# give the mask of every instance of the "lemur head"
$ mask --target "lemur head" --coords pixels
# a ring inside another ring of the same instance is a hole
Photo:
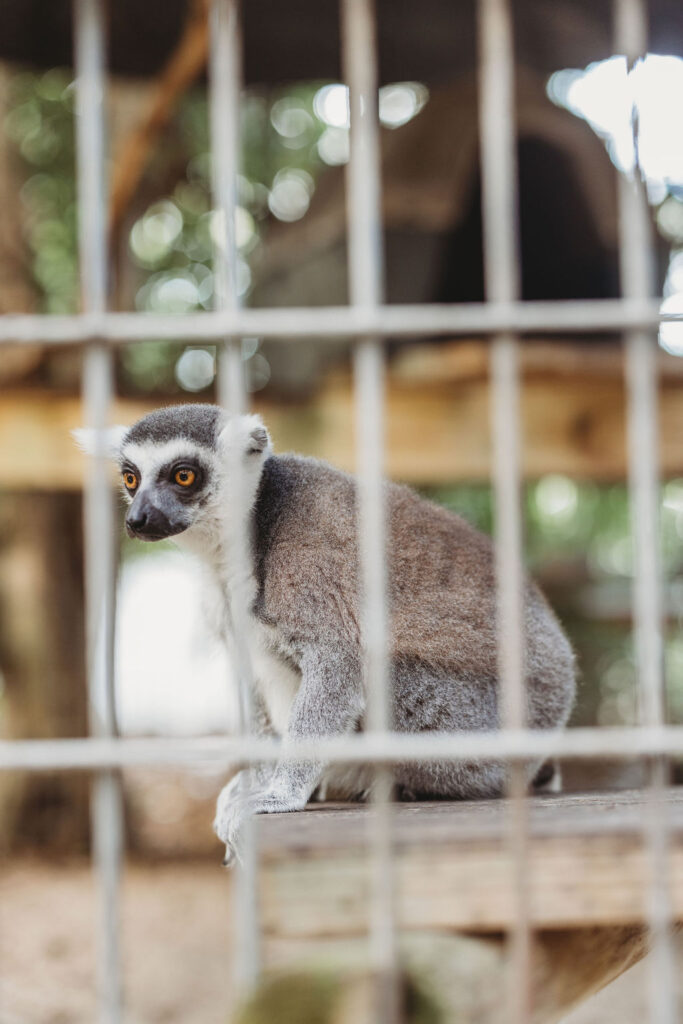
[[[248,509],[253,505],[263,464],[271,451],[269,436],[259,417],[251,415],[230,417],[219,407],[206,404],[187,404],[155,410],[128,428],[114,428],[108,436],[108,452],[116,461],[120,470],[124,495],[129,504],[126,516],[126,528],[129,535],[145,541],[154,541],[176,536],[187,532],[210,534],[220,529],[225,519],[225,503],[231,499],[230,477],[239,471],[241,483],[241,504]],[[94,447],[90,432],[78,431],[75,438],[82,448],[92,454]]]

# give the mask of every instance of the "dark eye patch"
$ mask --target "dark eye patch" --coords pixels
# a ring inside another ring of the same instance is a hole
[[[194,457],[176,459],[166,464],[159,469],[158,476],[159,483],[169,483],[179,490],[179,486],[176,482],[175,477],[179,470],[186,469],[191,471],[195,474],[195,478],[191,485],[184,488],[185,492],[189,494],[194,494],[203,487],[208,474],[202,463]]]
[[[141,475],[136,465],[129,460],[125,459],[120,465],[120,470],[121,478],[129,494],[131,494],[139,489],[139,487],[141,480]],[[132,474],[136,478],[136,483],[134,487],[130,488],[126,486],[125,479],[128,474]]]

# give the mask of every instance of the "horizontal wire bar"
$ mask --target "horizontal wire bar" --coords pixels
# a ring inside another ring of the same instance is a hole
[[[683,726],[650,727],[577,728],[558,733],[552,730],[502,730],[498,732],[409,734],[399,733],[371,733],[306,740],[289,740],[285,747],[277,740],[265,737],[105,738],[0,741],[0,770],[31,771],[97,770],[129,767],[211,764],[219,768],[262,761],[309,759],[343,763],[392,763],[401,761],[442,760],[534,761],[552,757],[571,759],[603,758],[626,761],[659,756],[683,757]]]
[[[577,332],[586,333],[657,328],[662,322],[683,322],[683,312],[661,312],[659,300],[608,300],[586,300],[471,303],[465,304],[383,305],[376,307],[317,307],[225,310],[179,315],[115,312],[71,315],[7,314],[0,316],[0,343],[82,344],[97,339],[115,343],[155,340],[176,340],[188,342],[212,342],[230,335],[255,336],[276,340],[313,337],[322,341],[370,335],[401,337],[444,334],[465,335],[538,332],[547,333]]]

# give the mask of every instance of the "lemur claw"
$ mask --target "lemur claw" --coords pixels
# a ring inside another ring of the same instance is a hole
[[[217,836],[225,845],[226,852],[223,861],[224,867],[232,867],[237,862],[241,862],[241,840],[246,820],[256,815],[291,811],[303,808],[307,801],[308,793],[291,785],[283,785],[278,789],[271,788],[257,792],[245,791],[247,780],[243,778],[238,783],[235,779],[219,793],[213,827]]]

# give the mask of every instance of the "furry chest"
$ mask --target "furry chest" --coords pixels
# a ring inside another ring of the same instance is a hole
[[[250,612],[244,623],[244,631],[255,688],[265,707],[272,728],[280,736],[286,732],[292,704],[298,690],[301,676],[294,662],[282,648],[282,642],[275,628],[267,625]],[[225,586],[217,580],[211,592],[213,596],[213,618],[220,623],[219,629],[228,648],[233,648],[234,642],[232,617]],[[256,592],[256,584],[251,578],[241,600],[249,607],[253,605]]]
[[[286,732],[292,705],[300,684],[301,674],[294,664],[284,655],[280,653],[276,631],[250,616],[247,635],[249,649],[255,686],[265,705],[272,726],[277,734],[282,735]]]

